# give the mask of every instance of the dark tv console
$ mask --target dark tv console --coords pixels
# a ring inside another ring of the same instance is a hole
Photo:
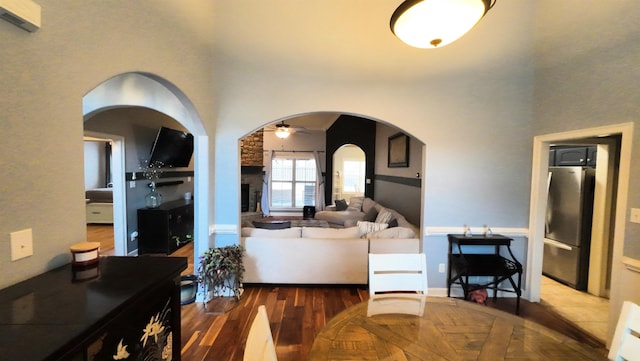
[[[183,199],[164,203],[156,208],[146,208],[138,209],[138,254],[170,254],[191,241],[193,239],[194,219],[193,202],[189,200],[181,200]]]

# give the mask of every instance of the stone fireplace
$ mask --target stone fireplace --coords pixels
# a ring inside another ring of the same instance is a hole
[[[259,130],[240,140],[241,156],[241,197],[242,201],[241,208],[242,212],[256,212],[257,204],[260,200],[262,192],[263,174],[263,130]]]

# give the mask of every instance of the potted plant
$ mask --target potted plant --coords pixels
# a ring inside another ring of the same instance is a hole
[[[236,301],[239,299],[243,291],[242,283],[245,269],[243,263],[243,258],[244,248],[240,245],[230,245],[230,246],[211,248],[204,252],[200,259],[198,271],[202,291],[205,296],[205,303],[209,303],[213,298],[226,296],[231,297]]]

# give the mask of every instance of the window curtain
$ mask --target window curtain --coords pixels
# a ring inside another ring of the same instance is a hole
[[[325,194],[324,196],[325,182],[322,173],[320,158],[318,151],[313,151],[316,164],[316,191],[315,202],[316,206],[315,207],[317,211],[322,211],[325,207]]]
[[[263,178],[262,191],[261,202],[262,212],[266,218],[270,215],[270,202],[269,189],[270,189],[269,185],[271,177],[270,176],[272,169],[272,159],[274,155],[275,151],[270,152],[265,154],[264,164],[266,164],[265,171]]]

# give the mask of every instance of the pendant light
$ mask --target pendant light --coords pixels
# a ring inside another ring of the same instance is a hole
[[[396,9],[391,18],[390,25],[392,32],[401,40],[411,46],[419,48],[432,48],[441,47],[451,43],[460,38],[475,26],[479,21],[495,4],[496,0],[406,0]]]
[[[289,125],[285,124],[284,121],[280,124],[277,124],[276,127],[275,135],[279,138],[283,139],[287,138],[290,134],[290,130]]]

